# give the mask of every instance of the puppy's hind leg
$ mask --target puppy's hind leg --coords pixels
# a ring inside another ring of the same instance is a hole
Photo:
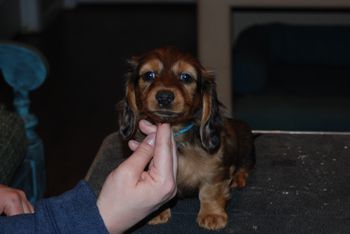
[[[236,172],[234,174],[233,179],[231,183],[231,187],[236,188],[241,188],[245,187],[247,183],[247,179],[249,174],[249,171],[245,168],[241,168]]]
[[[236,122],[236,127],[238,134],[238,163],[236,171],[233,174],[233,179],[230,187],[242,188],[246,186],[247,182],[248,176],[255,166],[256,161],[255,154],[255,149],[254,140],[255,138],[250,128],[246,123],[242,122]]]
[[[231,185],[231,187],[236,188],[242,188],[246,186],[247,184],[247,180],[249,175],[255,166],[255,154],[253,146],[252,145],[252,150],[242,157],[240,159],[240,166],[233,174]]]

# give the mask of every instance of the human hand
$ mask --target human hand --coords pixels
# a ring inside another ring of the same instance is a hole
[[[110,233],[122,233],[137,223],[149,214],[157,209],[176,195],[176,184],[177,158],[175,145],[172,132],[169,124],[163,124],[156,126],[152,125],[146,121],[140,121],[140,130],[146,134],[146,138],[140,143],[133,140],[129,141],[129,147],[135,152],[116,169],[110,173],[103,186],[97,202],[98,208],[106,226]],[[149,163],[147,171],[144,170]]]
[[[27,199],[25,193],[21,190],[15,189],[4,185],[0,185],[0,214],[4,214],[8,216],[11,216],[26,213],[34,213],[34,209],[33,207]]]

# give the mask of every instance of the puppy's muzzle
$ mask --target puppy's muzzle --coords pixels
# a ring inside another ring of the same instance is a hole
[[[175,97],[174,93],[172,91],[166,90],[161,90],[156,93],[156,97],[155,97],[157,101],[160,108],[170,108],[173,101],[174,101]]]

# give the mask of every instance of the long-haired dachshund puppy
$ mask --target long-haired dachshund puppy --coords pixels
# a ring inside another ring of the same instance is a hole
[[[173,129],[178,153],[178,164],[177,183],[179,196],[192,194],[198,192],[200,201],[200,208],[197,218],[198,224],[204,228],[214,230],[224,228],[227,222],[226,206],[230,197],[230,187],[245,187],[247,177],[255,162],[253,150],[253,138],[250,128],[244,123],[224,116],[221,106],[217,98],[216,86],[213,74],[202,67],[198,61],[190,55],[181,52],[175,48],[167,47],[154,50],[142,55],[129,59],[130,69],[127,75],[126,94],[125,99],[119,103],[119,128],[120,134],[126,141],[141,133],[137,130],[137,124],[140,119],[146,119],[153,123],[170,123]],[[153,224],[164,223],[168,221],[171,215],[170,208],[164,210],[149,223]]]

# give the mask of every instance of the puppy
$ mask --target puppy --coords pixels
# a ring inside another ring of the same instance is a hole
[[[178,160],[177,187],[179,196],[185,196],[197,193],[200,200],[200,208],[197,218],[197,222],[201,227],[212,230],[224,228],[227,222],[226,206],[230,198],[230,187],[245,187],[249,171],[254,167],[255,161],[253,150],[253,138],[249,126],[244,123],[224,116],[221,105],[217,98],[216,86],[213,74],[205,69],[195,58],[172,47],[166,47],[153,50],[145,54],[129,59],[130,69],[127,74],[126,93],[125,99],[119,103],[119,128],[120,134],[125,141],[141,135],[137,128],[137,124],[140,119],[146,119],[153,123],[169,123],[172,127],[177,146]],[[170,208],[164,210],[149,223],[153,224],[164,223],[168,221],[171,215]]]

